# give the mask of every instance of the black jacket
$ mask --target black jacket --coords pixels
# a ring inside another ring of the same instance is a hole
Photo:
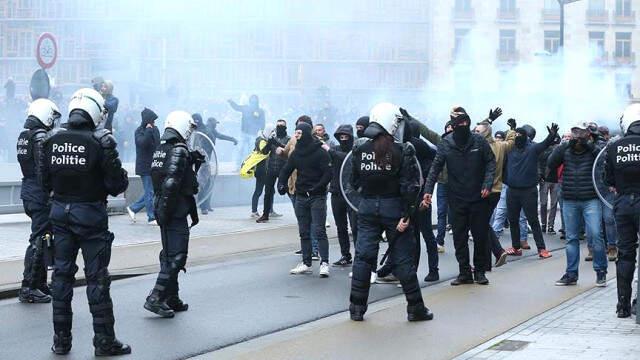
[[[40,173],[44,161],[43,146],[47,135],[47,131],[42,124],[36,118],[28,117],[24,125],[25,130],[20,133],[17,144],[17,158],[21,168],[23,176],[21,190],[21,199],[36,202],[42,204],[46,203],[49,196],[41,187],[38,179],[42,177]]]
[[[491,190],[496,170],[495,156],[488,142],[480,135],[472,133],[466,145],[461,147],[456,144],[452,134],[447,135],[438,145],[437,153],[430,170],[425,187],[425,193],[433,194],[434,187],[437,182],[438,176],[446,164],[448,175],[448,194],[450,201],[459,201],[472,202],[481,200],[481,190],[486,189]]]
[[[347,124],[348,125],[340,125],[333,135],[339,141],[340,135],[348,135],[351,139],[351,148],[347,145],[347,149],[345,149],[338,144],[330,147],[329,154],[331,159],[333,174],[330,185],[330,192],[334,194],[341,194],[340,181],[340,172],[345,158],[349,152],[353,147],[353,141],[354,135],[352,126]]]
[[[543,180],[545,178],[545,174],[548,160],[553,151],[557,148],[558,145],[553,145],[548,148],[539,156],[538,163],[538,172],[539,180]]]
[[[620,195],[631,194],[640,194],[640,124],[632,127],[628,130],[627,135],[611,143],[607,146],[606,159],[604,173],[604,178],[605,184],[616,188],[616,192]]]
[[[325,195],[327,191],[327,186],[331,180],[332,176],[332,169],[329,155],[327,151],[322,148],[322,144],[317,140],[304,147],[300,147],[297,143],[295,150],[291,154],[281,171],[278,181],[278,188],[287,187],[287,182],[293,171],[297,169],[297,176],[295,185],[296,189],[296,194],[309,195]]]
[[[230,100],[229,103],[232,108],[237,111],[242,113],[241,126],[241,130],[243,134],[251,135],[255,135],[258,131],[264,128],[265,124],[265,117],[264,110],[258,106],[246,105],[239,105],[233,101]]]
[[[594,162],[601,149],[599,145],[591,143],[584,151],[579,153],[567,143],[560,145],[553,151],[548,160],[548,167],[546,181],[553,183],[558,183],[557,170],[560,165],[564,163],[563,178],[561,186],[563,199],[568,200],[590,200],[598,197],[594,187],[592,179],[592,171]]]
[[[275,176],[277,176],[286,162],[282,157],[276,154],[276,148],[284,148],[291,138],[288,135],[283,137],[273,137],[268,140],[268,144],[262,152],[265,154],[269,154],[266,164],[266,172]]]
[[[152,159],[153,159],[153,153],[160,143],[160,134],[158,129],[155,125],[151,128],[146,127],[149,121],[143,118],[142,124],[136,129],[135,134],[136,153],[135,172],[137,176],[150,175]]]

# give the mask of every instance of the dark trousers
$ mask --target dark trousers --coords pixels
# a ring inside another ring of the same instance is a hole
[[[488,249],[488,266],[486,270],[490,271],[492,266],[491,263],[491,253],[498,259],[504,251],[504,250],[492,226],[489,226],[488,237],[489,244]],[[492,192],[487,199],[489,208],[489,213],[493,214],[500,200],[501,193],[497,192]]]
[[[279,172],[272,170],[268,170],[265,178],[265,182],[264,186],[265,190],[265,193],[263,201],[264,206],[263,207],[263,214],[269,215],[273,210],[273,205],[275,193],[275,184],[277,183]]]
[[[90,311],[93,317],[93,328],[96,335],[114,336],[114,325],[113,306],[110,294],[110,287],[111,279],[108,269],[114,235],[107,230],[107,218],[106,205],[98,203],[87,203],[67,204],[54,201],[51,212],[52,229],[54,235],[53,242],[55,251],[54,266],[51,289],[53,300],[53,320],[55,332],[70,332],[72,325],[72,310],[71,306],[76,273],[78,269],[76,262],[78,250],[82,249],[87,286],[86,290]]]
[[[437,235],[436,239],[438,245],[444,245],[444,240],[446,233],[447,218],[448,216],[449,210],[447,202],[447,184],[438,183],[436,188],[437,204]]]
[[[522,209],[532,230],[537,249],[540,250],[545,249],[545,245],[537,212],[538,206],[538,195],[536,187],[533,187],[520,189],[518,188],[509,187],[507,191],[507,211],[510,224],[518,224],[520,213]],[[517,249],[521,249],[520,236],[520,230],[519,226],[510,226],[511,235],[513,248]]]
[[[357,240],[357,224],[356,213],[349,206],[341,193],[331,193],[331,206],[333,215],[337,230],[337,233],[341,251],[341,255],[348,258],[351,258],[348,225],[351,225],[354,243],[354,247]]]
[[[352,282],[350,300],[353,304],[362,305],[367,304],[370,286],[370,280],[371,272],[376,269],[371,265],[377,262],[380,240],[384,231],[386,233],[391,250],[389,253],[390,261],[393,265],[393,273],[399,279],[409,305],[415,305],[423,302],[416,271],[414,252],[416,247],[413,224],[408,227],[404,232],[400,233],[395,229],[401,217],[402,207],[402,200],[398,198],[367,198],[360,201],[358,216],[358,240],[356,244],[355,260],[353,266]]]
[[[552,183],[544,182],[539,185],[540,213],[541,225],[544,227],[554,228],[556,215],[557,215],[558,197],[557,183]]]
[[[328,240],[325,227],[327,214],[326,195],[315,195],[307,196],[303,194],[296,194],[295,199],[295,212],[298,224],[300,237],[303,263],[310,267],[312,263],[312,246],[311,235],[312,231],[318,243],[320,257],[322,262],[328,262],[329,252]]]
[[[265,166],[264,168],[263,162],[256,167],[255,176],[255,188],[252,197],[252,212],[255,213],[257,212],[259,198],[262,194],[265,186],[266,176]]]
[[[436,239],[433,233],[432,218],[432,207],[430,206],[424,210],[418,210],[416,216],[414,217],[417,224],[417,228],[415,232],[416,238],[416,269],[418,266],[421,255],[420,236],[421,234],[425,244],[427,253],[428,265],[428,272],[438,272],[439,258]]]
[[[190,233],[186,216],[183,218],[171,218],[167,224],[160,226],[162,249],[159,256],[160,264],[160,271],[157,278],[155,289],[159,291],[161,300],[164,300],[173,297],[178,297],[179,290],[178,277],[180,270],[185,270],[188,252],[189,237]]]
[[[629,303],[632,293],[632,283],[634,276],[638,244],[638,233],[640,230],[640,194],[630,194],[628,195],[620,195],[616,197],[614,208],[616,226],[618,237],[618,258],[616,266],[617,280],[617,287],[619,302]]]
[[[468,202],[457,199],[448,203],[451,210],[451,218],[456,259],[458,260],[460,274],[471,274],[468,231],[470,230],[473,237],[474,248],[473,261],[476,269],[486,269],[490,260],[488,256],[488,231],[490,214],[488,201],[484,199],[476,202]]]
[[[46,204],[27,200],[23,200],[23,205],[26,215],[31,218],[31,234],[29,238],[29,244],[26,250],[24,260],[24,267],[22,285],[24,287],[46,289],[47,277],[47,271],[43,255],[45,244],[43,243],[45,234],[51,231],[49,219],[50,207]]]

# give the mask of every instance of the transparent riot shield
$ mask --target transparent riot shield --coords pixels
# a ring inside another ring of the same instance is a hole
[[[196,131],[189,137],[189,147],[191,151],[198,150],[205,156],[205,161],[200,168],[197,174],[196,173],[199,186],[199,192],[197,196],[197,205],[200,207],[204,202],[209,201],[214,189],[215,180],[218,174],[218,161],[214,143],[204,132]]]
[[[609,187],[605,185],[604,178],[604,170],[606,155],[606,147],[600,151],[600,152],[596,158],[592,170],[592,179],[594,187],[598,196],[605,206],[611,209],[613,208],[613,203],[615,194],[613,192],[609,191]]]
[[[339,179],[341,192],[343,196],[348,204],[354,211],[358,212],[358,206],[361,200],[361,196],[359,192],[350,185],[351,174],[352,170],[352,151],[348,153],[343,162],[340,170]],[[420,164],[416,159],[418,170],[421,175],[422,171]],[[420,186],[423,185],[421,176]]]
[[[32,100],[43,98],[48,98],[50,93],[50,79],[48,75],[44,69],[39,69],[34,72],[30,81],[30,93]]]

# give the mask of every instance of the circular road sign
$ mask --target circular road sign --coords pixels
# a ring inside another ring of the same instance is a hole
[[[36,52],[38,64],[44,69],[47,69],[52,67],[55,63],[57,59],[58,52],[57,43],[55,37],[50,33],[43,33],[39,38],[37,44]]]

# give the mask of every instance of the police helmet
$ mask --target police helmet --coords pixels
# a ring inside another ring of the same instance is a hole
[[[392,136],[396,142],[403,142],[405,122],[403,120],[403,116],[398,106],[390,103],[384,103],[379,103],[373,107],[370,113],[370,122],[365,131],[365,136],[373,138],[383,132]]]
[[[197,126],[191,115],[185,111],[173,111],[168,114],[165,123],[165,128],[170,128],[174,130],[180,134],[185,142],[189,138],[191,134]]]
[[[41,122],[44,126],[48,128],[52,128],[55,121],[60,118],[61,115],[59,110],[55,103],[48,99],[41,98],[32,102],[29,107],[27,115],[35,118]]]
[[[640,103],[636,103],[628,106],[625,110],[620,120],[620,128],[622,132],[622,135],[625,135],[630,126],[634,123],[640,121]]]
[[[100,93],[93,89],[89,88],[84,88],[75,92],[72,96],[69,105],[69,113],[77,109],[85,111],[90,117],[96,127],[104,118],[107,112],[106,108],[104,106],[104,99]]]

